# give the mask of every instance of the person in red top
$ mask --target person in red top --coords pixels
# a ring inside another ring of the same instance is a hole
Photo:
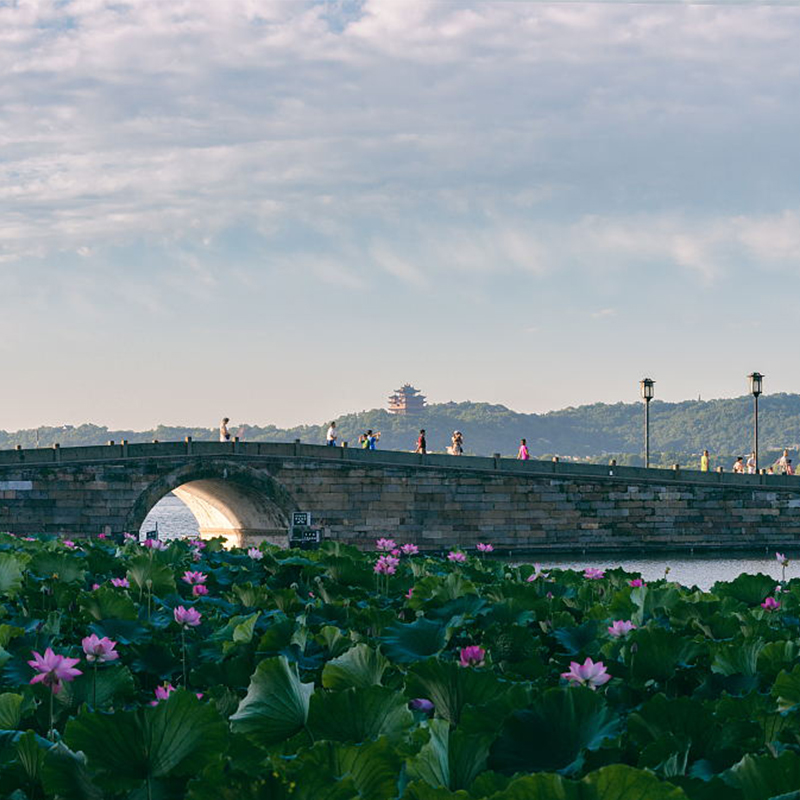
[[[416,445],[415,453],[426,454],[426,433],[424,429],[420,429],[419,436]]]

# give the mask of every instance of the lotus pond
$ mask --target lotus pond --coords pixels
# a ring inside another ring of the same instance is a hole
[[[646,582],[619,569],[560,570],[502,564],[483,553],[452,553],[446,559],[407,553],[366,553],[332,542],[315,551],[223,549],[220,542],[114,543],[106,538],[73,542],[0,537],[0,798],[248,800],[445,800],[798,800],[800,796],[800,581],[745,574],[702,593],[663,579]]]

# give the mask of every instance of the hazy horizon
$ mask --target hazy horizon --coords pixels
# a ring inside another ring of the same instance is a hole
[[[137,432],[153,430],[159,426],[170,427],[191,427],[211,429],[218,428],[221,414],[219,419],[211,420],[187,421],[181,420],[175,421],[159,420],[149,425],[135,426],[123,422],[111,424],[101,420],[86,419],[75,421],[62,420],[52,423],[42,423],[11,429],[0,425],[0,429],[12,434],[25,430],[49,427],[55,428],[65,425],[76,427],[84,424],[93,425],[111,430],[127,430]],[[386,404],[379,406],[345,410],[339,414],[319,419],[302,419],[289,424],[280,424],[271,420],[255,420],[236,417],[225,410],[225,415],[230,417],[229,428],[234,429],[241,425],[261,427],[275,426],[280,429],[290,429],[303,426],[320,426],[327,425],[329,421],[345,415],[387,410]],[[539,411],[532,411],[516,408],[506,403],[467,399],[431,400],[429,397],[427,405],[439,405],[468,403],[497,405],[502,406],[514,413],[543,415],[597,404],[614,405],[622,403],[628,405],[640,403],[638,398],[608,402],[595,400]],[[698,402],[698,397],[672,400],[656,397],[652,403],[678,404],[686,402]],[[713,402],[723,400],[739,399],[748,395],[741,394],[728,397],[715,397],[701,398],[699,402]],[[775,393],[770,394],[789,394],[800,395],[800,393]],[[761,397],[768,397],[769,393]]]
[[[800,259],[800,161],[795,157],[800,118],[800,6],[787,4],[555,3],[467,0],[199,0],[183,5],[150,0],[48,0],[11,4],[0,1],[0,344],[6,389],[0,397],[0,428],[11,429],[99,420],[111,427],[146,429],[165,421],[213,426],[221,416],[286,426],[383,405],[394,386],[410,379],[434,401],[473,396],[531,414],[595,402],[637,401],[639,378],[652,376],[659,400],[741,395],[750,371],[766,373],[766,392],[800,392],[793,344]]]

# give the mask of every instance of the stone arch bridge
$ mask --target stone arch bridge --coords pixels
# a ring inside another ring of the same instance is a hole
[[[370,546],[378,535],[417,543],[424,549],[474,545],[478,540],[491,541],[498,548],[531,552],[591,550],[611,552],[734,550],[760,551],[791,546],[800,538],[800,477],[741,475],[492,458],[428,455],[307,445],[248,442],[191,442],[182,442],[0,451],[0,530],[21,534],[48,532],[77,536],[138,531],[149,510],[164,496],[173,491],[190,507],[204,537],[223,535],[232,543],[286,542],[290,516],[296,510],[310,511],[328,538]]]

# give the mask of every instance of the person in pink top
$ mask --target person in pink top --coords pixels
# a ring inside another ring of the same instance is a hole
[[[529,460],[530,458],[529,452],[527,446],[526,439],[521,439],[521,440],[517,457],[520,460]]]

